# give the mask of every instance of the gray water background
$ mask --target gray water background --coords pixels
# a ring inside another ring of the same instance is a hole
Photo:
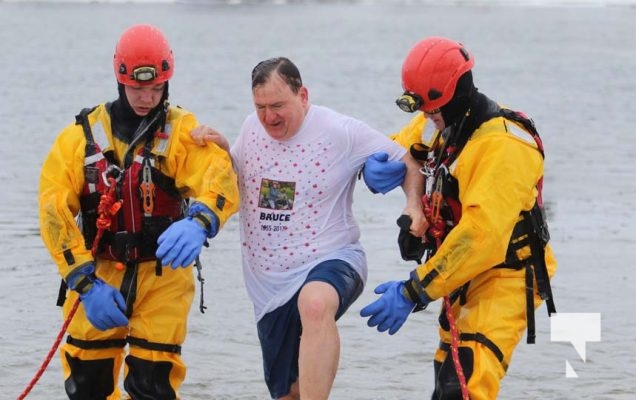
[[[38,234],[37,189],[40,165],[56,134],[83,108],[117,97],[111,63],[114,44],[120,33],[132,23],[147,22],[158,25],[170,38],[176,57],[176,72],[171,84],[171,101],[195,112],[201,121],[214,126],[233,139],[245,115],[251,111],[250,70],[259,60],[285,54],[299,65],[312,100],[365,120],[388,135],[410,119],[392,103],[400,91],[400,67],[409,47],[427,35],[444,35],[464,42],[476,59],[474,71],[477,86],[491,97],[533,116],[546,146],[545,198],[549,208],[553,247],[560,265],[553,286],[559,312],[597,312],[602,314],[602,341],[588,343],[585,362],[568,342],[550,342],[550,324],[544,306],[537,311],[537,344],[520,343],[500,392],[500,399],[636,399],[636,321],[634,317],[634,261],[636,257],[635,176],[636,77],[636,10],[633,6],[567,7],[540,5],[535,7],[452,4],[425,5],[419,1],[336,2],[285,4],[65,4],[0,2],[0,220],[0,398],[14,399],[22,392],[43,361],[61,327],[60,310],[54,305],[60,280]],[[361,298],[339,322],[342,346],[341,360],[331,399],[428,399],[432,390],[432,354],[437,343],[436,320],[439,303],[411,317],[399,333],[391,337],[368,328],[357,312],[375,297],[371,291],[381,281],[406,278],[414,265],[401,261],[395,241],[402,200],[400,192],[374,196],[358,184],[354,205],[370,261],[369,283]],[[181,392],[185,399],[268,399],[262,378],[261,359],[250,303],[244,290],[240,269],[237,219],[235,215],[203,254],[207,313],[201,314],[194,303],[183,355],[190,368]],[[28,398],[35,399],[65,399],[57,354]],[[565,377],[565,360],[569,361],[579,378]]]

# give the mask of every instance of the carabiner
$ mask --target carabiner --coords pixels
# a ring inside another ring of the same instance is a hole
[[[104,184],[108,187],[110,187],[110,182],[109,178],[114,178],[115,182],[119,182],[122,176],[123,176],[122,171],[120,168],[113,164],[109,164],[106,170],[102,173],[102,177]]]

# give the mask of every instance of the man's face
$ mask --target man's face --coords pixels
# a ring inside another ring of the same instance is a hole
[[[269,135],[274,139],[282,141],[287,140],[297,133],[303,123],[308,107],[308,91],[304,86],[299,89],[298,93],[294,93],[288,85],[277,73],[273,73],[269,79],[263,84],[256,86],[253,90],[253,99],[257,114],[260,121]]]
[[[124,88],[127,99],[134,112],[139,116],[145,116],[154,108],[159,104],[163,95],[165,83],[155,84],[157,85],[132,86],[126,85]]]

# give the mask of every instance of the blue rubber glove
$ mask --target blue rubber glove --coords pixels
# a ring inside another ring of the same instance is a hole
[[[206,239],[214,237],[218,233],[219,221],[217,216],[205,206],[200,203],[194,203],[190,208],[188,217],[175,222],[170,225],[166,231],[162,233],[158,239],[159,246],[156,252],[156,256],[160,259],[163,266],[170,265],[173,270],[179,267],[187,267],[192,264],[201,251]]]
[[[363,178],[368,188],[374,193],[380,193],[385,194],[402,184],[406,173],[406,166],[404,162],[400,161],[388,161],[388,154],[384,152],[377,152],[368,157],[365,163],[363,171]]]
[[[125,301],[122,295],[118,290],[107,284],[97,277],[92,283],[92,287],[85,294],[81,294],[80,298],[84,307],[87,318],[96,329],[103,331],[116,327],[120,327],[128,325],[128,320],[125,314],[126,310],[126,306]]]
[[[403,293],[404,285],[404,281],[392,281],[383,283],[376,287],[375,294],[383,294],[380,298],[362,309],[360,315],[363,317],[371,316],[367,323],[371,327],[378,326],[377,329],[380,333],[388,330],[389,335],[395,334],[402,326],[415,307],[415,303],[405,297]]]
[[[126,304],[124,299],[119,291],[95,276],[95,268],[94,263],[90,262],[75,269],[66,277],[66,281],[70,289],[74,290],[80,293],[80,299],[83,305],[87,317],[91,324],[97,329],[103,331],[113,328],[128,325],[128,320],[125,314],[126,310]]]

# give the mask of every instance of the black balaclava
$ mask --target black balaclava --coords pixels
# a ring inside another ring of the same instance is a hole
[[[500,115],[500,108],[498,104],[483,94],[474,86],[471,73],[468,70],[459,80],[455,94],[449,103],[441,108],[442,116],[447,127],[451,127],[450,131],[454,137],[455,145],[461,145],[466,142],[477,128],[486,121],[496,116]]]
[[[150,120],[158,113],[163,111],[164,103],[168,98],[168,83],[166,80],[163,94],[161,100],[157,106],[149,112],[147,116],[140,116],[135,113],[127,99],[125,92],[124,85],[118,82],[118,91],[119,95],[118,99],[113,102],[110,109],[111,115],[111,123],[113,134],[120,139],[127,143],[131,142],[134,134],[142,121],[146,118]],[[157,121],[162,125],[164,121],[165,115]],[[148,130],[155,131],[158,126]]]
[[[472,72],[469,70],[460,77],[457,83],[455,91],[450,101],[440,108],[445,125],[448,127],[461,121],[462,118],[466,113],[470,107],[470,98],[476,91],[473,83]]]

